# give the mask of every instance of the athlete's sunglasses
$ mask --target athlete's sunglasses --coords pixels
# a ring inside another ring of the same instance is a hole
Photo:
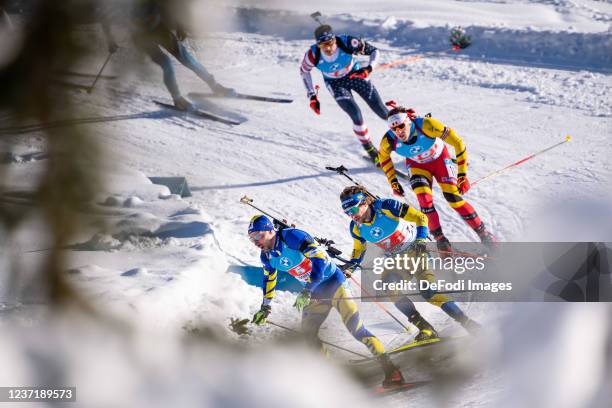
[[[398,125],[393,127],[392,128],[393,131],[403,130],[406,126],[406,124],[404,123],[402,123]]]
[[[360,203],[355,206],[348,208],[344,210],[345,214],[349,216],[349,217],[354,215],[358,213],[359,211],[359,207],[360,207],[362,203]]]
[[[263,230],[262,232],[259,232],[253,235],[249,235],[249,240],[252,242],[258,242],[263,238],[264,234]]]
[[[333,46],[335,42],[335,38],[333,38],[326,41],[320,42],[316,45],[320,48],[328,48]]]

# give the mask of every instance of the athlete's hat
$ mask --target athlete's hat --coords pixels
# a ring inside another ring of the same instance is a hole
[[[365,194],[359,192],[355,194],[348,197],[344,199],[341,203],[343,210],[346,210],[352,207],[354,207],[362,203],[366,198]]]
[[[320,43],[328,41],[336,37],[331,26],[326,24],[325,24],[318,27],[317,28],[314,32],[314,37],[317,43]]]
[[[270,231],[274,230],[274,226],[271,220],[267,217],[263,215],[255,215],[251,220],[248,229],[248,234],[259,231]]]
[[[387,118],[387,123],[389,127],[390,128],[394,128],[400,125],[405,122],[408,118],[408,115],[404,112],[397,112]]]

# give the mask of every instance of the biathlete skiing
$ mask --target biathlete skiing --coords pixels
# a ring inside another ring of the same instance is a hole
[[[364,258],[368,243],[374,244],[385,251],[385,256],[394,256],[401,253],[411,257],[424,258],[428,256],[425,244],[428,235],[427,216],[419,210],[397,200],[376,198],[361,185],[345,187],[340,196],[342,209],[351,219],[349,230],[353,241],[353,249],[351,260],[354,270],[360,265]],[[438,334],[429,322],[427,322],[417,310],[415,305],[409,297],[401,295],[399,291],[391,291],[393,304],[420,330],[414,341],[430,340],[438,338]],[[466,315],[454,301],[434,290],[429,289],[420,291],[424,299],[430,303],[441,308],[444,312],[460,324],[470,333],[476,333],[481,326]],[[435,275],[429,270],[427,262],[420,262],[416,271],[390,269],[383,272],[381,278],[385,281],[402,279],[408,281],[414,278],[418,281],[425,280],[431,283],[435,282]],[[348,268],[344,273],[351,273]]]
[[[390,154],[394,152],[405,158],[410,171],[410,184],[417,197],[421,210],[428,218],[428,225],[431,233],[436,241],[439,250],[452,253],[452,246],[448,238],[444,235],[438,214],[434,205],[432,191],[432,184],[434,177],[442,190],[444,197],[448,203],[476,233],[482,242],[492,247],[497,241],[493,234],[489,232],[471,204],[464,199],[463,195],[469,191],[470,185],[467,175],[467,150],[464,142],[453,129],[446,126],[434,118],[416,116],[413,110],[395,106],[388,114],[387,122],[390,129],[386,133],[381,140],[379,152],[380,166],[384,172],[395,196],[404,197],[404,190],[398,180]],[[447,148],[446,143],[454,148],[457,164],[457,169]]]
[[[253,317],[252,322],[259,325],[265,323],[272,310],[271,305],[279,272],[289,273],[304,285],[304,289],[297,297],[294,305],[302,316],[302,331],[309,343],[325,352],[325,349],[318,336],[319,330],[333,307],[339,312],[344,324],[353,337],[366,346],[372,355],[376,356],[384,372],[383,388],[404,383],[401,371],[392,363],[379,339],[367,329],[359,314],[357,307],[345,285],[346,279],[342,271],[330,258],[324,248],[315,241],[311,235],[299,229],[287,227],[276,230],[272,221],[264,215],[257,215],[252,218],[248,228],[249,239],[262,251],[260,257],[263,267],[263,301],[260,308]]]
[[[139,0],[132,6],[129,23],[132,39],[137,48],[149,56],[151,60],[162,68],[164,83],[172,98],[176,108],[180,110],[189,110],[194,108],[194,104],[181,94],[172,61],[168,53],[175,58],[183,65],[192,71],[209,86],[215,95],[230,96],[236,94],[233,89],[222,86],[206,68],[192,56],[183,43],[188,34],[184,26],[173,11],[171,2],[160,0]],[[115,53],[119,47],[112,34],[110,26],[114,21],[108,16],[102,20],[102,27],[107,39],[109,53]],[[117,14],[109,11],[107,15]]]
[[[320,112],[320,104],[311,74],[312,69],[316,67],[322,74],[326,87],[341,109],[347,113],[353,123],[353,132],[372,161],[378,164],[378,151],[372,143],[365,121],[352,93],[354,91],[361,96],[376,115],[386,121],[388,109],[383,102],[377,90],[368,77],[378,64],[379,51],[365,40],[347,35],[335,35],[330,25],[321,25],[315,30],[314,35],[316,42],[306,53],[302,61],[300,70],[310,103],[310,108],[319,116]],[[369,56],[368,64],[362,67],[354,56],[361,55]]]

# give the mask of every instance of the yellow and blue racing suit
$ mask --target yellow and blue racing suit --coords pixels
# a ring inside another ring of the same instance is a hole
[[[384,353],[384,348],[381,343],[365,326],[361,319],[356,305],[345,286],[345,278],[341,270],[333,263],[323,247],[318,244],[309,234],[301,230],[293,228],[285,228],[277,232],[275,245],[272,250],[260,252],[264,273],[263,289],[264,295],[264,304],[269,304],[274,297],[278,271],[288,273],[298,279],[311,294],[311,303],[302,311],[302,331],[310,341],[324,350],[318,336],[318,330],[333,307],[340,313],[343,322],[354,338],[366,345],[372,354],[377,355]]]
[[[428,234],[428,220],[425,214],[406,204],[393,199],[376,199],[371,205],[372,217],[370,222],[361,224],[351,221],[350,230],[354,245],[351,262],[358,264],[363,260],[368,242],[376,245],[385,250],[386,255],[392,255],[402,252],[409,256],[417,256],[409,244],[417,238],[426,238]],[[467,320],[467,316],[461,311],[457,304],[446,296],[431,290],[421,291],[422,296],[430,303],[442,308],[449,316],[460,322]],[[383,281],[393,280],[398,278],[408,280],[414,277],[418,280],[435,281],[435,276],[428,268],[426,262],[422,262],[420,268],[412,275],[404,269],[400,270],[386,270],[382,276]],[[406,296],[401,296],[397,291],[391,294],[396,307],[412,321],[416,308],[413,302]],[[416,223],[416,233],[412,224]]]

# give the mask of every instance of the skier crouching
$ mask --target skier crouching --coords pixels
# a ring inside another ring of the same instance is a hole
[[[340,196],[343,211],[352,219],[349,230],[354,243],[351,261],[355,268],[362,262],[368,243],[372,243],[384,250],[387,256],[403,253],[411,257],[427,257],[425,243],[428,233],[427,216],[409,205],[393,199],[377,199],[361,186],[351,186],[344,189]],[[437,333],[430,323],[425,320],[417,310],[415,304],[406,296],[402,296],[396,291],[391,295],[395,305],[420,331],[414,341],[430,340],[438,337]],[[422,290],[421,295],[430,303],[439,307],[448,315],[463,326],[468,332],[475,333],[481,325],[468,318],[457,304],[446,296],[433,290]],[[385,271],[382,276],[383,281],[393,280],[398,278],[408,280],[415,278],[419,281],[425,280],[431,283],[435,282],[435,277],[427,267],[427,262],[421,262],[419,269],[412,274],[405,270],[400,271],[392,270]],[[352,273],[351,269],[344,272]]]
[[[260,258],[263,265],[264,278],[263,283],[263,301],[259,311],[255,313],[252,322],[259,325],[264,323],[271,312],[271,302],[274,297],[278,271],[289,273],[304,285],[304,289],[297,297],[294,305],[302,315],[302,330],[309,343],[326,351],[318,336],[318,331],[333,307],[340,313],[343,323],[356,340],[364,344],[374,356],[377,356],[385,375],[383,388],[404,383],[402,373],[389,359],[380,340],[368,330],[361,319],[355,302],[350,299],[350,294],[345,287],[345,277],[341,270],[330,259],[326,252],[307,232],[294,228],[283,228],[277,231],[270,219],[263,215],[256,215],[251,220],[248,230],[249,239],[261,250]]]

